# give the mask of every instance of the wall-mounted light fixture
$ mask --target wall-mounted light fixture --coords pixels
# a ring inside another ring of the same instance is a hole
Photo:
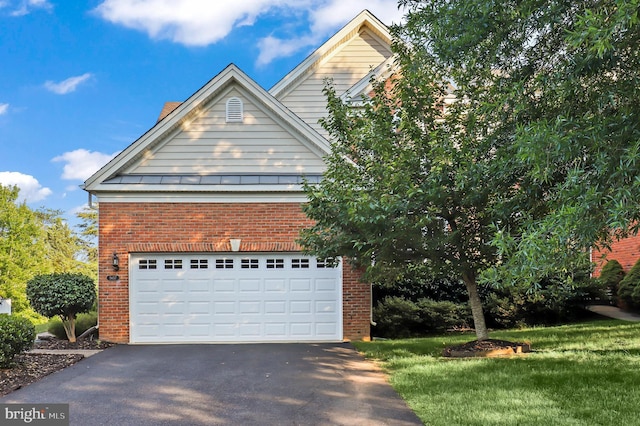
[[[112,266],[114,271],[118,271],[119,269],[119,259],[117,253],[114,252],[112,258]]]

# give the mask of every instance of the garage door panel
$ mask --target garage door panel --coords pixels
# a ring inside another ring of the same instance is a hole
[[[316,327],[315,334],[319,336],[334,336],[337,331],[335,322],[325,322],[327,323],[316,322],[315,327]]]
[[[230,279],[223,280],[219,279],[213,279],[213,291],[216,293],[234,293],[236,288],[235,281],[236,280]]]
[[[333,293],[337,291],[337,287],[338,283],[335,279],[326,279],[322,278],[324,279],[316,279],[315,282],[315,291],[318,292],[326,292]]]
[[[261,301],[245,301],[243,302],[239,302],[239,310],[238,310],[240,314],[258,314],[262,312],[261,308],[264,302]]]
[[[334,314],[337,312],[338,308],[337,303],[334,301],[316,301],[315,304],[315,313],[319,313],[320,314],[325,313]]]
[[[232,314],[235,315],[236,313],[236,302],[231,301],[233,302],[213,302],[213,314],[216,315]]]
[[[217,254],[149,254],[133,255],[130,264],[131,341],[135,343],[190,342],[326,341],[338,341],[342,339],[341,276],[339,268],[319,268],[316,259],[297,254],[257,254],[253,255]],[[148,269],[155,261],[156,269]]]
[[[272,338],[284,338],[287,334],[287,322],[267,322],[265,325],[265,336]]]
[[[257,279],[238,279],[238,291],[245,293],[261,293],[261,280]]]
[[[292,279],[291,282],[291,292],[304,292],[308,293],[312,291],[312,280],[310,279]]]
[[[286,312],[287,302],[283,300],[276,300],[272,301],[264,301],[264,309],[265,315],[285,314]]]
[[[284,279],[264,279],[265,291],[267,293],[286,293],[286,283]]]
[[[290,313],[295,315],[296,314],[311,314],[312,312],[311,306],[311,302],[307,301],[292,301],[290,304]]]
[[[312,324],[308,322],[301,322],[297,323],[292,321],[290,331],[291,329],[291,335],[300,338],[308,337],[312,336]]]

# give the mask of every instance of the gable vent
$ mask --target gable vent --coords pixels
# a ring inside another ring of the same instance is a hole
[[[232,97],[227,100],[226,105],[226,122],[243,122],[243,105],[242,100],[236,97]]]

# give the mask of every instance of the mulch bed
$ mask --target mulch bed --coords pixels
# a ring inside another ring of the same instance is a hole
[[[84,355],[76,354],[45,354],[23,353],[16,356],[12,367],[7,369],[0,369],[0,396],[6,395],[29,384],[37,381],[50,374],[63,369],[74,364],[82,359]],[[35,341],[33,349],[105,349],[114,345],[110,343],[96,340],[86,339],[79,340],[75,343],[71,343],[66,340],[55,339]]]
[[[489,357],[502,356],[517,355],[530,352],[531,348],[529,343],[508,341],[495,339],[488,339],[486,340],[476,340],[458,345],[448,347],[443,350],[443,356],[448,357],[460,358],[471,357]]]

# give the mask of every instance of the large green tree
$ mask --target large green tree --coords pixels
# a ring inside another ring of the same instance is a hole
[[[406,23],[393,29],[397,72],[393,84],[376,83],[372,98],[356,109],[342,102],[329,84],[327,91],[329,116],[323,123],[330,134],[333,149],[322,184],[306,186],[310,201],[305,211],[317,224],[302,234],[301,242],[309,251],[321,256],[346,255],[372,275],[393,273],[411,263],[424,263],[438,273],[459,274],[468,290],[478,338],[487,338],[477,286],[478,279],[499,283],[535,284],[546,277],[560,273],[571,283],[573,263],[592,245],[609,243],[614,228],[617,236],[636,231],[640,223],[639,122],[638,1],[502,1],[400,0],[407,13]],[[457,100],[445,110],[441,102],[451,94]]]
[[[474,0],[400,0],[400,7],[406,7],[407,20],[398,33],[404,40],[420,46],[449,73],[459,99],[464,99],[468,117],[474,119],[479,129],[473,133],[493,147],[494,167],[486,185],[493,185],[496,179],[512,182],[512,186],[495,208],[515,215],[513,224],[497,222],[493,242],[501,255],[502,263],[484,278],[533,283],[551,271],[561,270],[573,255],[598,245],[606,245],[613,239],[637,232],[640,225],[640,101],[640,41],[639,0],[535,0],[511,1]]]
[[[488,243],[493,237],[496,222],[507,223],[512,219],[494,207],[500,196],[511,189],[491,177],[493,155],[488,140],[477,135],[478,128],[469,116],[464,103],[443,104],[452,91],[446,70],[419,45],[406,43],[402,40],[394,44],[397,71],[392,85],[385,81],[374,82],[373,96],[356,109],[339,98],[329,83],[326,89],[329,113],[323,124],[330,134],[332,152],[326,159],[328,167],[321,184],[305,186],[310,200],[304,209],[316,224],[302,233],[301,242],[307,250],[321,257],[346,256],[359,266],[366,268],[369,279],[403,274],[410,265],[419,264],[437,274],[458,277],[467,289],[478,340],[489,338],[477,285],[479,275],[497,261],[497,250]]]
[[[34,210],[19,200],[19,187],[5,187],[0,184],[0,297],[12,299],[12,312],[34,318],[38,318],[27,302],[25,291],[27,281],[36,275],[50,273],[83,273],[95,279],[97,275],[97,266],[95,242],[97,214],[89,211],[78,213],[80,232],[76,232],[62,216],[62,212],[44,208]]]
[[[15,313],[29,310],[29,304],[26,298],[25,290],[27,281],[36,274],[48,271],[48,262],[44,261],[47,253],[45,240],[46,234],[39,216],[23,202],[18,202],[19,191],[17,187],[7,187],[0,185],[0,297],[12,299],[12,308]]]

